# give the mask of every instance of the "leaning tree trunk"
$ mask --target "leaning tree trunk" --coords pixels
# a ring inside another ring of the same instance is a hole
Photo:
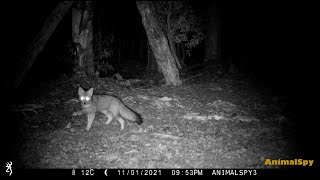
[[[147,36],[158,65],[163,74],[165,79],[166,85],[171,85],[176,86],[181,85],[181,81],[179,77],[179,72],[175,63],[175,61],[169,47],[167,38],[164,35],[159,25],[154,16],[154,8],[151,1],[137,1],[137,6],[142,18],[142,21],[147,34]]]
[[[175,45],[173,41],[173,38],[171,34],[172,34],[171,29],[171,25],[170,21],[172,8],[171,10],[171,1],[169,1],[169,8],[166,21],[167,25],[166,32],[167,32],[167,36],[169,44],[169,47],[175,61],[179,70],[181,70],[181,65],[178,58],[176,54],[176,50],[174,45]]]
[[[86,1],[84,2],[79,2],[77,6],[73,9],[72,18],[73,22],[72,23],[72,28],[73,42],[78,45],[77,46],[77,57],[78,65],[85,68],[85,73],[86,71],[87,76],[92,77],[95,75],[94,71],[94,67],[93,44],[93,28],[92,24],[93,16],[94,1]],[[84,10],[82,10],[81,5],[80,3],[84,3]]]
[[[64,2],[59,2],[59,3],[56,8],[52,11],[51,15],[45,20],[44,24],[39,32],[33,40],[29,47],[27,49],[26,53],[22,58],[20,61],[20,65],[17,72],[18,74],[14,83],[14,89],[17,89],[20,85],[26,74],[33,64],[36,58],[40,53],[43,49],[47,41],[50,37],[59,23],[60,21],[67,12],[71,6],[73,2],[71,1],[62,1]]]

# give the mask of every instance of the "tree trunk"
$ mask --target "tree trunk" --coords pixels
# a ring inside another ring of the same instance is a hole
[[[148,43],[147,41],[148,49],[148,71],[152,73],[156,72],[157,68],[157,63],[153,53],[152,52],[150,45],[149,41]]]
[[[176,52],[175,43],[170,39],[172,39],[171,36],[168,36],[168,40],[170,47],[169,45],[172,54],[179,70],[183,69],[182,68],[178,58],[176,54]]]
[[[207,36],[205,44],[206,44],[205,51],[205,61],[214,60],[218,60],[220,56],[220,40],[219,38],[220,26],[218,14],[220,14],[216,11],[218,11],[217,3],[215,1],[211,1],[208,6],[207,13],[207,23],[206,29],[207,27],[207,32],[206,36]]]
[[[177,43],[178,44],[174,44],[177,46],[175,46],[177,58],[178,58],[181,66],[181,70],[184,71],[186,71],[185,57],[185,53],[184,46]]]
[[[67,12],[71,6],[73,2],[71,1],[62,1],[64,2],[59,2],[59,3],[56,8],[52,11],[51,15],[47,18],[43,25],[41,29],[27,49],[26,53],[25,54],[20,61],[20,65],[18,68],[18,75],[14,83],[14,88],[17,89],[20,85],[26,74],[33,64],[36,58],[40,53],[43,49],[47,41],[50,37],[59,23],[60,21]]]
[[[165,79],[166,85],[171,85],[176,86],[181,85],[181,81],[179,77],[179,72],[176,65],[174,58],[170,50],[167,39],[164,35],[159,25],[154,16],[154,8],[151,1],[137,1],[137,6],[142,18],[142,21],[147,34],[148,39],[157,62]]]
[[[75,61],[81,68],[83,65],[83,53],[79,51],[82,51],[82,47],[80,43],[80,27],[79,29],[82,16],[82,13],[80,7],[79,8],[80,4],[78,1],[77,6],[78,7],[72,8],[72,39],[74,43],[75,43],[77,47],[76,46],[77,55],[75,59]]]
[[[185,53],[184,46],[180,44],[177,43],[176,46],[176,53],[179,60],[180,60],[181,66],[185,66]]]
[[[82,33],[87,34],[86,36],[88,37],[87,41],[87,45],[86,50],[87,48],[86,55],[86,72],[89,77],[91,77],[95,76],[94,65],[93,45],[93,25],[92,27],[93,15],[94,1],[86,1],[86,5],[87,9],[84,11],[83,18],[84,27],[81,32]]]
[[[73,27],[72,25],[73,31],[72,29],[73,35],[73,40],[77,45],[77,60],[80,67],[84,66],[87,76],[91,77],[95,76],[94,69],[93,43],[93,28],[92,24],[93,16],[94,1],[87,1],[83,2],[79,2],[78,6],[77,7],[73,9],[73,19],[72,17],[73,23],[72,21]],[[80,3],[84,3],[85,10],[84,8],[83,12],[80,7]]]
[[[139,40],[139,46],[138,50],[139,52],[139,60],[142,61],[140,60],[145,60],[146,58],[146,53],[147,49],[146,46],[147,48],[146,44],[148,42],[143,39],[139,39],[138,42]],[[139,37],[140,37],[144,36],[140,34]]]
[[[136,58],[137,51],[136,46],[137,48],[136,39],[134,37],[130,39],[129,54],[129,58],[132,59],[136,59],[137,57]]]
[[[118,42],[118,50],[117,48],[118,56],[118,64],[122,63],[121,62],[121,37],[119,37]]]

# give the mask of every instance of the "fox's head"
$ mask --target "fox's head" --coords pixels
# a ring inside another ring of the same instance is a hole
[[[85,91],[80,87],[79,87],[78,91],[80,102],[81,100],[81,105],[84,106],[85,106],[91,103],[92,102],[93,88],[91,88],[87,91]]]

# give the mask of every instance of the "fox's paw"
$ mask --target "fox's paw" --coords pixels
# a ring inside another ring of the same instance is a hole
[[[75,112],[71,115],[73,116],[77,116],[81,114],[79,112]]]

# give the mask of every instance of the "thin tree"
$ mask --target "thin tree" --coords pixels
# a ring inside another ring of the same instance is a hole
[[[40,53],[43,49],[47,41],[53,33],[56,27],[72,5],[73,1],[63,1],[61,2],[60,2],[45,21],[41,29],[28,47],[24,55],[19,62],[19,66],[17,70],[17,76],[14,83],[14,89],[17,89],[20,85],[24,78],[26,74],[32,66],[35,60]]]

